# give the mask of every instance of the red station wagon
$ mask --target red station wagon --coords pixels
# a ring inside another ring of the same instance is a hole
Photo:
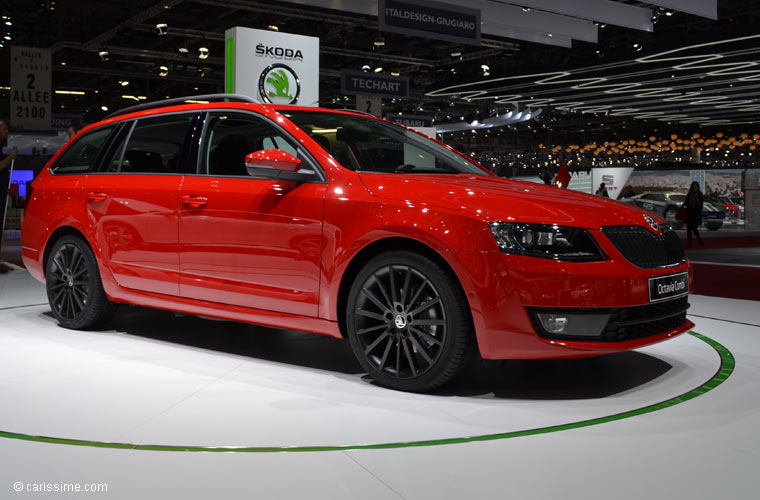
[[[692,273],[678,237],[663,220],[634,207],[587,194],[500,178],[452,149],[413,130],[360,113],[305,107],[261,105],[239,95],[194,96],[209,103],[183,104],[188,97],[133,107],[83,130],[55,155],[35,180],[22,229],[23,262],[34,277],[45,282],[52,311],[62,326],[75,329],[94,328],[108,320],[118,302],[347,338],[360,363],[375,380],[388,387],[412,391],[431,390],[454,377],[474,348],[486,359],[565,358],[584,357],[633,349],[667,339],[694,327],[686,318]]]

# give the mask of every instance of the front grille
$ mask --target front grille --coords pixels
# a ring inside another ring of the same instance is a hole
[[[530,318],[536,332],[543,338],[550,340],[581,341],[610,342],[617,342],[637,339],[660,334],[674,329],[686,322],[686,312],[689,307],[687,295],[679,298],[641,306],[614,308],[527,308]],[[600,336],[572,336],[552,334],[544,330],[537,316],[537,312],[561,314],[610,314],[610,319]]]
[[[649,269],[674,265],[685,262],[685,255],[683,247],[675,231],[669,229],[657,236],[641,226],[606,226],[601,229],[605,235],[628,261],[641,268]]]

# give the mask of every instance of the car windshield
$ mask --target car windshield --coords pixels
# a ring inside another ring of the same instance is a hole
[[[364,172],[442,174],[466,173],[480,175],[493,175],[480,166],[440,144],[418,133],[400,126],[374,118],[333,112],[294,110],[278,110],[310,136],[342,165],[348,169]]]
[[[676,203],[682,203],[685,201],[686,195],[682,194],[673,194],[669,196],[670,200]]]

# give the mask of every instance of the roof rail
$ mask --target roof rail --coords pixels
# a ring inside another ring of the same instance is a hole
[[[244,102],[258,104],[262,104],[259,100],[242,94],[208,94],[182,97],[168,99],[140,104],[122,109],[108,115],[106,119],[125,114],[156,108],[167,106],[193,103],[199,101],[231,101]]]
[[[338,111],[342,111],[355,113],[373,117],[378,119],[378,117],[368,112],[363,111],[354,109],[344,108],[337,108],[334,110]]]

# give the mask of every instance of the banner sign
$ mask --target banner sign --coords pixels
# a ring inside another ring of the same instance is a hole
[[[408,77],[399,77],[355,71],[349,71],[343,70],[341,73],[341,89],[343,94],[348,95],[354,95],[377,96],[393,98],[407,98],[409,95],[409,81]]]
[[[428,127],[433,127],[433,116],[405,115],[397,115],[388,115],[385,119],[412,128]]]
[[[370,114],[377,117],[382,117],[382,99],[377,96],[372,96],[356,95],[356,110],[361,112]]]
[[[241,27],[234,27],[225,31],[225,92],[251,96],[265,103],[317,106],[319,101],[319,38],[265,30],[260,30]]]
[[[623,187],[627,184],[630,176],[634,169],[631,167],[608,167],[604,168],[592,168],[592,185],[595,192],[599,187],[601,183],[605,183],[605,188],[608,194],[611,199],[617,199],[622,191]]]
[[[17,128],[32,129],[44,129],[50,127],[51,119],[52,90],[51,73],[51,51],[46,49],[18,46],[11,46],[10,66],[11,100],[10,120],[12,125]]]
[[[458,43],[481,45],[481,12],[478,10],[430,0],[378,0],[379,30]]]

